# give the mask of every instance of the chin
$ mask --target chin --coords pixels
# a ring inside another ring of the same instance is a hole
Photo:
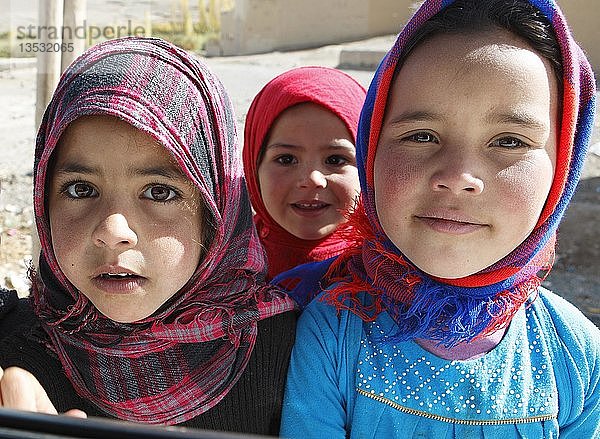
[[[427,263],[426,266],[420,266],[416,264],[418,268],[424,272],[429,275],[437,278],[448,279],[458,279],[466,277],[477,273],[483,269],[478,267],[470,269],[467,267],[462,266],[460,267],[448,267],[440,268],[439,265],[434,267]]]
[[[326,232],[320,231],[322,230],[316,231],[298,231],[298,233],[291,232],[293,235],[300,239],[307,240],[319,240],[324,238],[331,234],[335,229],[331,230],[333,231]]]
[[[124,313],[122,309],[118,312],[114,312],[109,310],[103,310],[98,308],[99,312],[108,318],[116,322],[121,323],[133,323],[137,321],[141,320],[147,317],[152,314],[142,313],[140,314],[138,309],[136,313]]]

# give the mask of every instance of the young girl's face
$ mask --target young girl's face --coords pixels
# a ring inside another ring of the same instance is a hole
[[[460,278],[477,272],[493,264],[514,250],[532,231],[538,219],[550,189],[556,159],[558,110],[556,81],[549,64],[523,41],[499,30],[485,34],[436,36],[419,45],[408,58],[393,83],[374,163],[375,202],[380,223],[388,236],[410,261],[430,275],[445,278]]]
[[[274,122],[267,140],[264,154],[258,169],[258,177],[261,193],[266,209],[273,219],[286,230],[299,238],[309,240],[321,239],[334,232],[341,223],[345,222],[344,211],[351,206],[360,189],[356,164],[355,147],[352,140],[352,136],[343,122],[333,113],[316,104],[304,103],[292,107],[283,112]]]
[[[79,119],[72,123],[62,136],[57,151],[48,190],[49,214],[53,247],[59,266],[71,283],[95,305],[102,314],[118,322],[133,322],[149,316],[186,284],[196,269],[200,259],[202,238],[201,199],[198,191],[182,173],[167,151],[150,136],[126,123],[110,117],[93,116]]]

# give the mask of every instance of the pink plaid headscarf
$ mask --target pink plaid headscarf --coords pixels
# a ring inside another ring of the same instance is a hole
[[[151,423],[176,424],[191,419],[213,407],[228,393],[244,371],[254,347],[259,320],[293,309],[293,302],[282,293],[264,283],[265,260],[254,226],[240,161],[232,106],[222,84],[203,64],[180,49],[160,39],[126,38],[104,42],[90,49],[72,64],[63,75],[45,114],[38,134],[35,155],[35,184],[34,207],[41,244],[40,271],[33,288],[34,308],[50,338],[50,348],[56,352],[69,379],[80,395],[97,405],[104,412],[122,419]],[[207,241],[205,254],[190,281],[153,315],[132,324],[117,323],[101,315],[89,300],[69,282],[60,269],[53,251],[45,199],[48,166],[61,135],[73,120],[86,115],[104,115],[116,117],[149,134],[167,149],[193,184],[199,189],[205,206],[206,223],[215,227],[211,239]]]

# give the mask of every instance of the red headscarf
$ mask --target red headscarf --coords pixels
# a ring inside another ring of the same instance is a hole
[[[281,113],[292,106],[302,103],[315,103],[332,112],[342,120],[355,140],[360,113],[366,94],[365,89],[354,79],[340,70],[324,67],[299,67],[286,72],[271,80],[258,94],[253,101],[246,117],[243,156],[244,167],[251,203],[256,213],[254,219],[262,243],[267,254],[269,279],[284,271],[303,263],[323,260],[338,254],[346,248],[347,242],[340,232],[343,226],[327,237],[317,240],[304,240],[293,235],[280,226],[268,213],[261,196],[257,173],[259,156],[272,125]]]

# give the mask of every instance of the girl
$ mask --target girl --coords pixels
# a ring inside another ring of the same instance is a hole
[[[292,300],[264,282],[264,260],[253,224],[237,148],[235,126],[231,104],[220,82],[203,64],[169,43],[154,39],[128,38],[106,42],[88,50],[64,72],[39,129],[35,154],[34,205],[42,249],[39,272],[34,280],[31,302],[20,302],[21,335],[3,339],[0,345],[0,367],[19,366],[35,376],[59,413],[75,406],[92,415],[156,424],[183,424],[204,429],[277,434],[282,392],[295,323]]]
[[[343,234],[347,231],[345,212],[351,207],[360,188],[358,178],[354,145],[359,116],[365,95],[365,89],[350,76],[338,70],[324,67],[300,67],[286,72],[271,80],[253,100],[246,118],[243,158],[251,202],[255,212],[254,220],[267,255],[269,279],[299,264],[326,259],[339,253],[349,244]]]
[[[600,434],[600,331],[573,306],[541,287],[537,273],[553,264],[555,231],[577,184],[593,124],[595,83],[589,64],[571,36],[559,7],[552,0],[467,0],[445,1],[427,0],[409,22],[381,64],[370,87],[361,120],[357,151],[363,199],[353,218],[363,240],[360,246],[348,250],[333,263],[328,275],[333,283],[302,314],[292,357],[283,414],[282,434],[289,437],[560,437],[592,438]]]

